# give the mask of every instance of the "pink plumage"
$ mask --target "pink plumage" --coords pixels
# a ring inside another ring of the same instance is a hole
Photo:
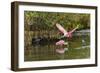
[[[59,40],[61,41],[56,42],[56,45],[64,45],[65,41],[64,43],[64,40]]]
[[[60,31],[64,34],[64,37],[71,38],[72,37],[72,33],[78,28],[78,26],[72,30],[68,32],[66,32],[68,31],[64,29],[61,25],[57,23],[56,26],[59,30]]]

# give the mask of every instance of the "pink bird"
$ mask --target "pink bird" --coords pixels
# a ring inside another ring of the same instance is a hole
[[[56,45],[64,45],[64,40],[59,40],[61,41],[56,42]]]
[[[66,42],[63,40],[58,40],[60,41],[56,42],[57,47],[59,44],[59,46],[68,45],[68,42]],[[57,51],[55,52],[62,54],[66,51],[65,50],[64,48],[60,48],[55,50]]]
[[[56,41],[56,45],[62,45],[60,46],[64,45],[68,45],[68,42],[63,41],[65,40],[61,40],[57,42]]]
[[[56,26],[64,35],[61,37],[65,37],[70,38],[72,37],[72,33],[78,28],[78,26],[72,30],[68,32],[66,32],[68,31],[64,29],[61,25],[57,23]]]

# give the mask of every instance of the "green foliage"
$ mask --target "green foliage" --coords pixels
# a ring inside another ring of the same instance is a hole
[[[42,30],[40,29],[44,30],[42,29],[47,30],[53,30],[51,29],[56,30],[55,28],[55,24],[58,23],[62,25],[65,29],[70,30],[74,28],[78,25],[80,26],[79,29],[85,29],[90,28],[90,15],[89,14],[85,14],[73,13],[65,13],[51,12],[44,12],[30,11],[25,11],[24,16],[25,14],[25,30],[31,30],[29,29],[34,30]],[[31,26],[28,26],[29,25]]]

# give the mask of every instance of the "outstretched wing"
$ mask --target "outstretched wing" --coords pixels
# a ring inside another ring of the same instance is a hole
[[[78,29],[79,26],[77,26],[77,27],[70,31],[70,33],[72,33],[77,29]]]
[[[56,26],[63,34],[67,34],[68,33],[61,25],[57,23]]]

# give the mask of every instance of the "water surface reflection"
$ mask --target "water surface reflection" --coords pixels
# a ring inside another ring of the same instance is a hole
[[[38,43],[33,44],[29,45],[26,47],[25,46],[24,59],[26,61],[36,61],[51,60],[55,60],[70,59],[80,59],[89,58],[90,56],[90,47],[83,47],[86,49],[82,49],[83,48],[82,45],[82,39],[80,38],[73,38],[73,39],[69,41],[69,46],[67,45],[62,46],[58,46],[54,43],[57,41],[51,42],[45,42],[45,45],[43,42],[42,44]],[[86,41],[86,45],[89,45],[89,38],[87,37]],[[58,51],[61,51],[62,49],[62,53]],[[77,49],[78,48],[79,48],[81,49]]]

